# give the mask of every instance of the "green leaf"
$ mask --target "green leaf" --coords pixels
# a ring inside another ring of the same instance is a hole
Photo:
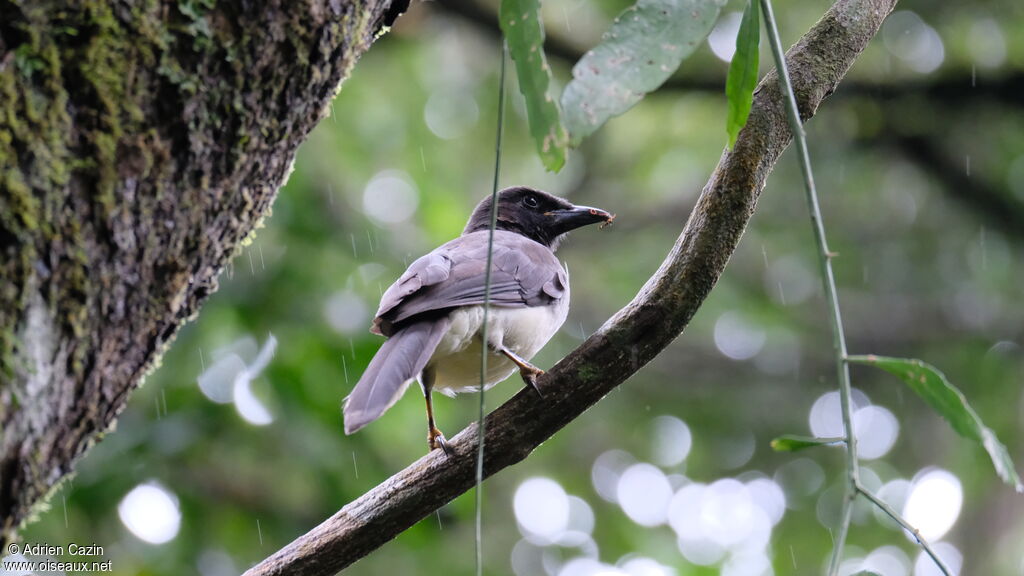
[[[543,50],[544,32],[541,20],[539,0],[502,0],[499,13],[500,26],[508,43],[510,53],[514,62],[521,92],[525,99],[530,130],[543,164],[550,171],[557,172],[565,164],[568,145],[568,135],[562,123],[558,104],[548,92],[552,75]]]
[[[564,120],[574,147],[608,120],[629,110],[647,93],[656,89],[677,69],[680,64],[706,37],[716,20],[722,0],[638,0],[636,4],[619,15],[598,45],[586,54],[573,68],[573,79],[566,87],[561,99]]]
[[[771,448],[776,451],[783,452],[793,452],[817,446],[825,446],[841,444],[845,442],[844,438],[840,437],[822,438],[810,437],[795,435],[784,435],[771,440]]]
[[[1024,487],[1005,446],[1001,444],[993,431],[984,425],[979,416],[968,403],[961,391],[949,382],[939,370],[932,366],[919,360],[884,357],[869,355],[848,357],[849,362],[876,366],[899,377],[937,412],[945,418],[960,435],[981,444],[988,453],[999,476],[1004,482],[1013,486],[1017,492],[1024,492]]]
[[[752,104],[753,92],[757,85],[759,61],[759,0],[749,0],[741,21],[736,41],[736,49],[729,68],[726,86],[726,93],[728,104],[727,124],[728,144],[730,148],[734,145],[740,131],[746,124]]]

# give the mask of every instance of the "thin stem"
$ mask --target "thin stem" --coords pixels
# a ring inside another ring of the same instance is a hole
[[[828,575],[833,576],[837,575],[840,567],[843,545],[847,537],[852,517],[853,508],[853,504],[857,494],[855,490],[849,488],[849,483],[847,483],[847,490],[844,492],[841,511],[840,522],[834,537],[832,554],[830,559]]]
[[[847,352],[840,309],[831,262],[832,254],[828,249],[824,227],[814,182],[805,135],[799,115],[798,105],[790,80],[770,0],[760,0],[766,28],[779,77],[780,87],[784,93],[787,117],[794,137],[811,217],[828,307],[831,312],[831,322],[846,446],[848,479],[840,524],[828,573],[833,576],[838,574],[839,565],[850,521],[852,505],[856,495],[855,487],[859,481],[856,439],[853,426],[850,377],[846,361]]]
[[[952,572],[915,527],[914,527],[888,504],[858,482],[855,488],[859,494],[861,494],[895,521],[912,534],[918,543],[931,558],[945,576],[952,576]]]
[[[481,360],[478,419],[475,503],[475,553],[476,575],[482,576],[483,555],[482,544],[482,494],[485,422],[485,384],[487,369],[488,337],[487,333],[489,309],[491,293],[491,272],[493,256],[493,241],[497,218],[497,194],[499,183],[504,118],[507,45],[504,41],[502,47],[498,95],[494,174],[492,186],[490,219],[483,309]]]
[[[790,80],[774,17],[770,0],[760,0],[772,53],[777,67],[780,85],[785,97],[787,118],[794,137],[811,217],[828,306],[831,311],[831,323],[837,367],[841,409],[847,458],[847,478],[840,523],[835,540],[828,575],[833,576],[838,574],[844,545],[851,521],[853,504],[858,494],[862,494],[876,506],[913,534],[920,545],[933,560],[945,576],[951,576],[950,571],[916,529],[887,504],[861,485],[859,477],[856,438],[853,426],[849,362],[831,260],[833,254],[829,251],[811,168],[805,133],[799,115],[798,105]]]

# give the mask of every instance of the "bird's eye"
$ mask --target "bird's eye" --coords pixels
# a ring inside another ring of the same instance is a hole
[[[530,208],[537,208],[539,203],[535,196],[529,195],[531,196],[525,196],[523,200],[524,205]]]

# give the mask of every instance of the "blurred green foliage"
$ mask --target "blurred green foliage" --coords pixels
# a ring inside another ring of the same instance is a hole
[[[134,395],[116,427],[77,466],[77,475],[52,497],[50,510],[23,532],[25,542],[100,543],[118,575],[236,574],[270,554],[425,452],[423,401],[412,391],[380,420],[351,438],[343,435],[340,404],[381,342],[366,331],[382,290],[416,257],[458,234],[472,206],[490,190],[499,47],[493,25],[465,18],[457,2],[415,4],[358,64],[325,119],[300,151],[295,170],[265,227],[222,276],[221,287],[163,357],[162,365]],[[884,29],[807,128],[836,272],[851,352],[923,358],[944,370],[1019,462],[1024,462],[1024,308],[1020,307],[1024,208],[1024,116],[1019,88],[1024,76],[1024,8],[1012,1],[934,4],[913,0],[900,4],[900,28]],[[831,548],[829,530],[818,521],[838,505],[843,475],[842,450],[824,448],[797,454],[772,452],[768,442],[782,433],[808,433],[808,412],[817,398],[835,388],[828,326],[814,262],[813,244],[794,158],[787,154],[770,177],[754,219],[723,278],[685,333],[661,357],[519,464],[484,485],[485,573],[511,574],[510,553],[521,536],[511,507],[515,489],[526,477],[548,476],[593,506],[600,559],[611,564],[629,553],[651,557],[687,576],[719,573],[684,561],[670,528],[642,528],[596,494],[590,472],[595,459],[607,450],[624,449],[643,462],[654,457],[652,419],[665,414],[683,419],[693,433],[693,447],[685,463],[668,470],[702,482],[759,471],[797,485],[823,471],[825,484],[808,494],[788,493],[790,508],[772,534],[770,547],[775,574],[819,574]],[[556,176],[544,171],[529,137],[518,90],[510,85],[502,184],[530,184],[619,214],[611,229],[579,231],[558,252],[570,267],[574,290],[570,320],[534,363],[549,367],[634,296],[670,248],[723,148],[725,63],[704,43],[684,67],[684,74],[591,137]],[[884,482],[939,465],[963,483],[964,507],[947,540],[964,554],[963,574],[1021,575],[1024,501],[1000,483],[986,457],[884,372],[855,367],[853,385],[899,418],[900,435],[890,454],[863,464]],[[348,570],[352,574],[472,574],[473,500],[467,494]],[[215,351],[248,336],[265,343],[270,333],[278,340],[275,357],[252,384],[274,421],[259,427],[245,421],[233,405],[212,403],[199,389],[196,378],[214,362]],[[154,479],[178,498],[182,522],[176,538],[160,546],[133,537],[118,518],[118,505],[133,487]],[[555,0],[543,4],[549,37],[583,53],[626,2]],[[409,219],[393,225],[374,221],[365,214],[367,184],[382,173],[401,178],[416,192],[418,206]],[[856,556],[888,543],[917,554],[905,536],[861,510],[855,516],[847,556]],[[827,4],[801,1],[778,7],[783,40],[790,44],[816,20]],[[450,437],[475,417],[476,396],[437,400],[439,425]],[[725,356],[737,325],[758,347],[747,361]],[[522,386],[515,377],[486,396],[492,408]],[[565,83],[572,62],[551,55],[556,81]],[[936,37],[941,41],[941,63],[924,73],[934,55]],[[738,23],[739,2],[731,2],[722,14]]]

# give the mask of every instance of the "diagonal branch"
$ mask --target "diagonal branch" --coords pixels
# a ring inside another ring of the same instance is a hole
[[[538,381],[544,398],[522,391],[489,415],[486,421],[484,475],[489,476],[524,459],[542,443],[650,361],[681,333],[721,275],[752,214],[766,178],[791,139],[776,75],[773,71],[764,78],[757,90],[749,119],[733,150],[724,152],[677,242],[655,275],[649,279],[634,300],[612,317],[600,329]],[[449,458],[435,450],[352,502],[306,534],[246,572],[246,576],[292,575],[305,576],[334,574],[380,546],[473,486],[477,430],[473,423],[450,441],[455,454]],[[809,119],[833,90],[895,5],[895,0],[839,0],[786,56],[803,120]]]

